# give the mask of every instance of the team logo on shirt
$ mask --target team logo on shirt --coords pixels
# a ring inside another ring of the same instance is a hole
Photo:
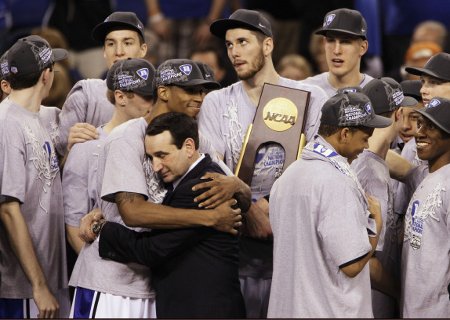
[[[428,195],[424,201],[416,200],[412,201],[408,207],[408,211],[405,217],[405,231],[404,242],[409,240],[412,248],[416,250],[421,248],[423,241],[423,237],[425,230],[426,223],[430,223],[429,220],[432,219],[438,222],[440,221],[439,214],[439,210],[442,206],[442,194],[445,190],[441,183],[438,183]]]
[[[264,123],[271,129],[275,131],[284,131],[289,129],[294,126],[297,120],[298,115],[298,111],[296,105],[290,100],[286,98],[279,97],[271,100],[264,106],[262,115]]]
[[[417,214],[419,210],[420,202],[417,200],[412,203],[411,212],[411,219],[412,217],[411,226],[411,239],[410,244],[413,249],[419,249],[421,246],[423,230],[423,219]]]
[[[192,65],[190,64],[184,64],[180,66],[179,67],[180,71],[184,73],[185,75],[189,76],[192,71]]]
[[[335,14],[331,14],[326,16],[323,24],[323,27],[326,27],[330,25],[334,19],[336,15]]]
[[[147,80],[149,75],[149,69],[147,68],[142,68],[136,71],[136,72],[138,76],[144,80]]]

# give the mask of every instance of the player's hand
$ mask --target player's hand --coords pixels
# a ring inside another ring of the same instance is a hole
[[[92,224],[102,219],[104,217],[103,216],[99,208],[95,208],[81,219],[79,233],[79,237],[84,241],[88,243],[92,242],[96,239],[96,235],[93,233],[92,228]]]
[[[33,298],[38,308],[39,312],[38,317],[41,318],[56,318],[58,315],[59,305],[56,299],[49,290],[46,285],[42,285],[37,287],[33,287]]]
[[[244,228],[244,234],[254,238],[261,239],[268,239],[273,236],[269,218],[269,206],[267,201],[265,198],[261,198],[254,203],[252,203],[245,217]]]
[[[235,193],[239,190],[239,186],[237,184],[237,178],[233,176],[228,176],[217,173],[210,172],[205,174],[201,179],[209,180],[198,184],[193,187],[193,191],[204,189],[209,189],[194,199],[195,202],[199,203],[199,207],[203,207],[207,209],[215,208],[216,207],[225,201],[231,199]]]
[[[242,221],[241,210],[239,209],[235,209],[231,208],[238,202],[234,199],[230,199],[217,207],[211,211],[213,214],[213,221],[212,227],[220,231],[230,233],[234,235],[238,235],[238,229],[242,224],[241,219]]]
[[[71,127],[69,131],[68,143],[67,148],[69,152],[70,150],[75,143],[81,143],[90,140],[99,138],[98,137],[98,133],[96,128],[92,125],[88,123],[77,123]]]

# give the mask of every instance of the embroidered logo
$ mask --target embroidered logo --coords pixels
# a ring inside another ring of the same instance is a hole
[[[427,108],[427,109],[436,107],[442,103],[437,99],[433,99],[428,103]]]
[[[184,64],[180,66],[179,67],[180,71],[184,73],[185,75],[189,76],[192,71],[192,65],[190,64]]]
[[[323,27],[326,27],[330,25],[334,19],[336,15],[335,14],[331,14],[327,16],[326,15],[323,25]]]
[[[149,195],[150,200],[155,203],[162,203],[167,191],[164,188],[158,175],[154,171],[150,159],[147,157],[145,157],[143,163],[143,168],[147,186],[147,190]]]
[[[147,80],[149,75],[149,69],[147,68],[142,68],[136,71],[136,72],[139,77],[145,80]]]

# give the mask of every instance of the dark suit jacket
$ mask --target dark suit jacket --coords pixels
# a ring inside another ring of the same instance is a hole
[[[107,223],[103,228],[100,238],[99,251],[101,257],[108,258],[121,262],[136,262],[150,266],[152,270],[152,284],[156,292],[156,310],[158,318],[245,318],[245,309],[243,299],[241,294],[238,273],[239,258],[238,253],[238,238],[234,236],[209,228],[204,227],[166,230],[154,230],[150,232],[136,232],[115,223]],[[193,199],[206,190],[192,191],[192,187],[200,182],[200,177],[207,172],[222,172],[219,166],[211,161],[211,157],[207,156],[185,176],[173,192],[168,192],[162,204],[180,208],[198,208]]]

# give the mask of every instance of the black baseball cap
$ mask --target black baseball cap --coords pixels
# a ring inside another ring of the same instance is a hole
[[[321,28],[315,31],[314,33],[326,36],[327,32],[331,31],[348,34],[354,36],[364,38],[362,39],[367,39],[367,24],[364,18],[359,11],[345,8],[338,9],[328,12],[324,18],[323,24]]]
[[[368,96],[371,102],[374,109],[375,114],[380,114],[396,110],[397,109],[402,106],[417,106],[417,100],[411,97],[405,97],[403,93],[402,89],[399,83],[393,79],[388,77],[384,77],[380,79],[373,78],[370,82],[366,84],[362,90],[364,94]]]
[[[103,43],[105,39],[107,34],[112,31],[119,30],[131,30],[136,31],[144,40],[144,26],[137,16],[134,12],[115,12],[110,15],[101,23],[94,27],[92,34],[93,39],[99,42]]]
[[[216,89],[221,86],[213,79],[205,79],[204,75],[196,62],[188,59],[169,59],[162,63],[156,70],[155,82],[156,86],[174,85],[182,87],[201,85],[208,89]]]
[[[422,98],[420,91],[422,86],[422,84],[420,80],[405,80],[401,82],[400,82],[404,95],[412,97],[421,102]]]
[[[358,86],[353,86],[349,87],[339,88],[336,92],[337,94],[341,93],[345,93],[354,92],[352,93],[358,92],[362,92],[362,88]]]
[[[339,127],[356,127],[360,126],[374,128],[382,128],[387,127],[392,124],[392,120],[375,114],[370,99],[365,94],[358,92],[348,92],[346,93],[338,93],[327,100],[322,108],[321,123]]]
[[[273,37],[273,35],[270,22],[264,15],[259,12],[254,10],[242,9],[238,9],[230,15],[228,19],[220,19],[215,21],[211,24],[210,29],[211,33],[220,38],[224,39],[227,30],[231,29],[240,28],[258,31],[269,37]]]
[[[155,75],[155,68],[151,63],[144,59],[135,59],[129,58],[124,60],[120,60],[113,64],[108,71],[106,81],[108,89],[113,90],[120,90],[128,92],[133,92],[142,96],[153,96],[153,83]]]
[[[445,132],[450,134],[450,100],[444,98],[438,97],[434,97],[436,98],[431,99],[427,106],[418,110],[419,113]]]
[[[408,73],[420,76],[424,74],[441,80],[450,81],[450,54],[442,52],[437,54],[436,54],[429,59],[426,63],[423,68],[409,67],[404,68]]]
[[[67,58],[68,52],[64,49],[56,48],[52,48],[44,38],[36,35],[32,35],[20,39],[7,51],[5,67],[9,68],[8,78],[17,78],[23,76],[42,72],[43,70],[52,66],[56,62]]]

